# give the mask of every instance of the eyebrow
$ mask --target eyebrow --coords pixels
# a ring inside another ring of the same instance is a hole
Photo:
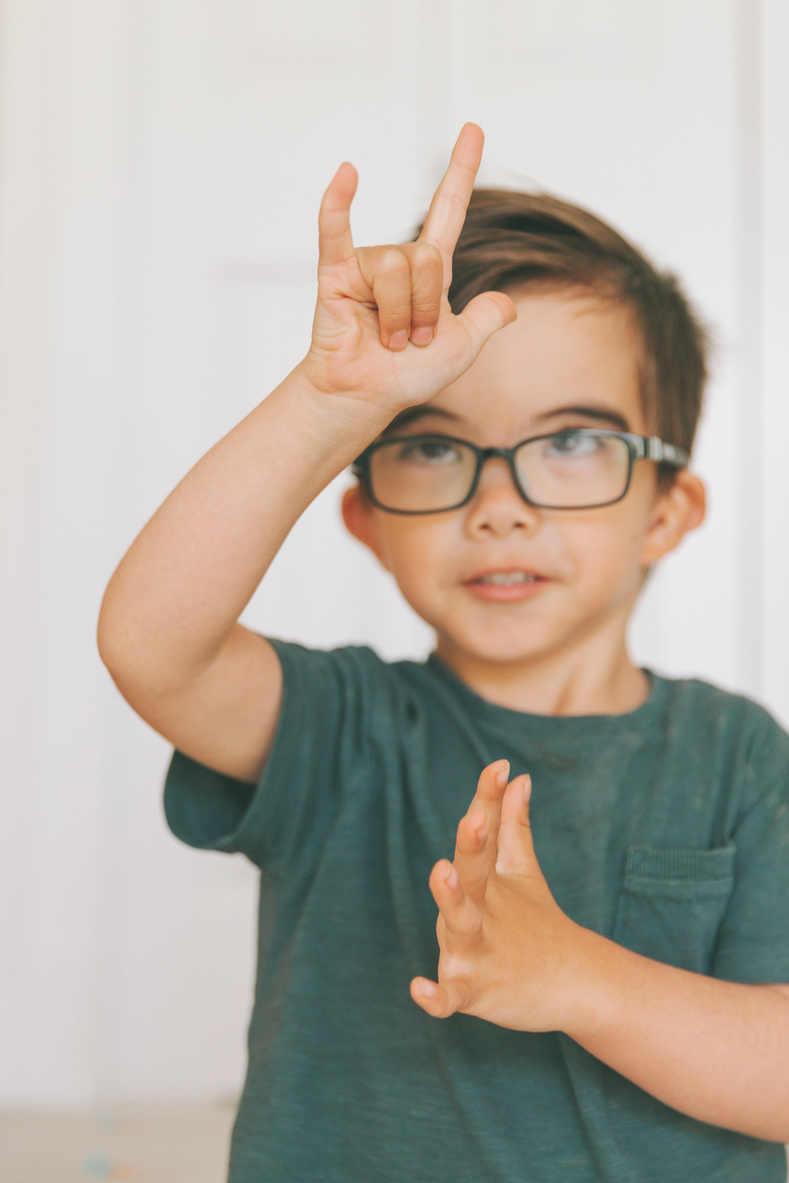
[[[566,416],[583,417],[594,421],[609,423],[626,432],[630,432],[631,428],[625,416],[609,407],[602,405],[569,405],[550,410],[537,417],[535,422],[543,423],[551,419]]]
[[[424,404],[408,408],[398,414],[388,425],[382,434],[384,436],[426,416],[438,416],[454,422],[460,422],[460,416],[448,410]]]
[[[630,433],[631,427],[626,418],[621,413],[603,405],[579,405],[574,404],[552,409],[536,417],[535,424],[544,424],[554,418],[573,416],[613,425],[617,429]],[[383,437],[427,416],[437,416],[456,423],[462,421],[462,417],[444,408],[424,404],[408,408],[398,414],[381,433]]]

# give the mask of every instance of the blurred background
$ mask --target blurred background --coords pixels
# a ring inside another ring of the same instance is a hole
[[[710,489],[710,520],[652,580],[634,624],[633,646],[641,662],[673,675],[697,675],[755,696],[789,725],[789,353],[789,157],[789,6],[778,0],[471,0],[292,0],[0,0],[0,500],[3,626],[0,658],[0,1112],[18,1131],[36,1113],[100,1115],[104,1126],[81,1127],[57,1183],[92,1177],[154,1180],[154,1166],[107,1148],[117,1113],[217,1113],[220,1144],[243,1079],[245,1034],[252,1000],[257,874],[241,857],[188,850],[166,830],[160,794],[170,750],[122,701],[96,655],[95,625],[103,589],[131,539],[189,467],[283,378],[307,349],[314,300],[318,204],[339,162],[349,158],[361,173],[352,219],[357,244],[402,240],[423,214],[463,121],[477,121],[488,135],[480,183],[547,190],[593,209],[682,279],[716,338],[714,370],[695,463]],[[425,655],[432,640],[370,558],[342,530],[337,509],[345,475],[319,498],[294,531],[243,619],[259,631],[319,646],[368,642],[388,657]],[[33,1137],[1,1177],[21,1183],[34,1152]],[[198,1168],[170,1167],[167,1183],[198,1183]],[[223,1142],[212,1165],[204,1178],[222,1179]]]

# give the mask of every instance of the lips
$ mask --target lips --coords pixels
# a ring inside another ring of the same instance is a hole
[[[546,577],[536,572],[520,567],[499,567],[480,572],[463,582],[463,586],[476,597],[489,601],[508,602],[523,600],[529,598],[538,592],[548,581]]]

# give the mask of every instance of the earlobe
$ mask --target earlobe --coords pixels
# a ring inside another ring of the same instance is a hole
[[[683,468],[676,476],[670,487],[660,494],[656,503],[654,516],[646,537],[643,558],[644,566],[651,566],[677,547],[687,533],[701,525],[706,514],[706,492],[704,483],[694,474]]]
[[[377,531],[374,508],[359,485],[355,485],[344,491],[341,508],[344,523],[349,532],[373,553],[388,571],[389,567],[384,557]]]

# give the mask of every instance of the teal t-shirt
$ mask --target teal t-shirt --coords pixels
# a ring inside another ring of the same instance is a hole
[[[165,815],[175,835],[195,847],[245,853],[261,870],[259,958],[246,1081],[232,1137],[229,1183],[775,1183],[786,1183],[785,1148],[693,1120],[669,1108],[597,1060],[562,1033],[515,1033],[466,1015],[433,1021],[409,999],[409,981],[420,973],[434,978],[437,960],[436,909],[427,883],[436,860],[452,855],[457,821],[466,812],[482,767],[500,757],[534,778],[531,813],[536,854],[557,902],[573,920],[651,958],[739,982],[789,982],[789,738],[761,707],[699,681],[670,681],[653,675],[649,699],[624,716],[542,717],[489,704],[460,682],[441,661],[385,663],[364,646],[322,652],[274,640],[284,671],[284,701],[272,754],[258,786],[231,780],[175,752],[165,788]]]

